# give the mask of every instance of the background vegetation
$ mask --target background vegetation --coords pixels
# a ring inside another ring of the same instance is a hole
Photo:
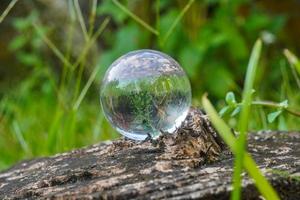
[[[56,153],[105,140],[119,137],[104,118],[99,104],[99,89],[104,72],[115,59],[128,51],[145,48],[156,49],[169,54],[179,62],[189,75],[193,91],[193,105],[199,105],[204,92],[209,93],[209,98],[220,111],[223,107],[223,117],[232,127],[236,127],[237,108],[243,88],[245,74],[252,46],[257,38],[261,38],[264,44],[254,83],[256,90],[253,97],[255,101],[266,100],[283,103],[270,107],[254,106],[248,123],[251,130],[273,129],[288,130],[300,130],[300,119],[281,110],[288,108],[294,111],[300,108],[300,84],[297,72],[297,63],[287,50],[284,56],[283,51],[286,47],[299,56],[300,42],[299,38],[300,24],[299,16],[300,2],[295,0],[276,2],[265,0],[258,1],[242,0],[176,0],[132,0],[128,1],[102,0],[79,1],[75,0],[39,0],[17,1],[6,17],[2,14],[13,1],[5,0],[0,6],[0,152],[0,169],[6,168],[19,160]],[[285,56],[289,57],[290,64]]]

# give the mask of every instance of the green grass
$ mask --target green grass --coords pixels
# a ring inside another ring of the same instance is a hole
[[[4,21],[13,11],[14,0],[0,16],[0,26],[7,24],[15,30],[16,34],[9,43],[8,48],[18,66],[16,74],[12,73],[10,78],[20,78],[9,87],[0,85],[0,171],[21,160],[57,153],[107,140],[111,140],[120,136],[109,124],[102,113],[99,101],[99,93],[100,83],[106,69],[115,59],[128,51],[147,48],[156,49],[166,53],[177,59],[189,76],[193,90],[193,105],[199,105],[202,94],[208,92],[213,103],[219,109],[228,106],[224,98],[229,91],[233,92],[225,99],[232,104],[230,115],[224,116],[224,121],[232,127],[240,130],[240,136],[238,140],[232,136],[229,128],[217,115],[209,102],[204,98],[203,104],[224,140],[237,156],[234,179],[235,197],[239,198],[240,178],[241,169],[245,169],[254,180],[259,190],[266,199],[277,199],[276,193],[262,175],[252,158],[245,150],[247,130],[275,129],[286,130],[300,130],[299,109],[300,96],[299,65],[298,59],[291,51],[285,50],[283,56],[281,46],[285,43],[281,36],[285,22],[284,16],[263,12],[250,3],[236,1],[217,4],[213,1],[186,1],[156,0],[154,4],[147,4],[147,1],[127,1],[123,0],[103,1],[91,0],[89,12],[84,12],[77,0],[68,1],[69,22],[62,29],[66,34],[63,43],[55,37],[57,30],[44,21],[39,20],[42,12],[34,7],[29,14]],[[244,75],[253,42],[265,29],[277,37],[278,43],[271,44],[262,52],[258,70],[254,70],[258,59],[260,44],[256,45],[250,60],[246,80],[243,86]],[[240,15],[237,11],[240,6],[249,6],[249,16]],[[79,35],[84,39],[79,48],[74,40]],[[256,78],[256,91],[252,95],[254,73]],[[92,52],[96,44],[99,49],[94,57]],[[235,102],[231,101],[234,93],[236,97]],[[78,53],[76,57],[73,53],[74,48]],[[251,102],[251,117],[248,113]],[[7,67],[6,72],[14,69]],[[295,49],[292,45],[289,49]]]
[[[163,44],[167,41],[170,36],[174,31],[175,27],[177,26],[179,22],[183,17],[188,10],[191,6],[193,4],[194,0],[189,0],[189,1],[186,5],[181,11],[178,16],[177,16],[172,24],[169,28],[165,35],[164,36],[162,42]]]
[[[0,108],[2,120],[0,126],[1,133],[0,152],[1,160],[0,165],[0,169],[5,168],[20,159],[30,158],[36,156],[49,155],[93,143],[100,140],[111,139],[117,136],[116,132],[110,128],[109,124],[105,120],[95,121],[103,118],[98,99],[98,97],[92,105],[85,103],[81,104],[95,79],[100,66],[95,66],[94,70],[83,87],[81,86],[83,81],[83,73],[85,66],[85,60],[90,49],[109,23],[109,18],[104,19],[102,24],[93,32],[94,24],[90,24],[89,34],[87,33],[85,24],[83,24],[82,14],[77,1],[73,1],[70,6],[72,18],[74,22],[78,21],[86,37],[85,42],[78,57],[73,61],[69,55],[69,52],[72,47],[71,39],[69,41],[69,47],[65,53],[55,45],[47,35],[47,29],[39,22],[37,18],[29,17],[28,24],[25,18],[16,22],[21,25],[21,31],[32,31],[32,27],[38,39],[40,39],[39,43],[44,42],[60,61],[63,73],[60,83],[49,69],[42,67],[48,63],[40,60],[36,63],[29,63],[36,65],[31,76],[23,81],[21,85],[13,91],[6,94],[6,98],[2,99]],[[95,22],[95,1],[94,1],[90,18],[90,22]],[[73,37],[71,32],[76,23],[71,23],[69,38]],[[7,15],[9,9],[13,8],[11,3],[2,16]],[[94,105],[99,106],[96,110]],[[38,52],[32,52],[36,55]],[[101,134],[97,133],[101,130]]]
[[[234,154],[236,156],[240,154],[239,147],[240,146],[239,141],[240,139],[235,138],[232,133],[230,128],[219,116],[217,112],[209,101],[205,95],[202,100],[202,103],[204,108],[208,115],[209,115],[210,119],[220,135],[228,146],[229,146],[231,150]],[[248,173],[254,181],[257,187],[260,192],[266,199],[270,199],[274,200],[279,199],[279,198],[276,192],[262,174],[252,158],[244,149],[243,155],[244,154],[242,162],[243,167],[247,170]],[[236,188],[234,188],[233,192],[235,193],[236,192]]]
[[[247,70],[244,89],[243,92],[242,108],[240,117],[239,122],[239,129],[238,148],[237,152],[240,152],[236,156],[234,170],[233,183],[234,189],[231,198],[234,200],[238,200],[242,197],[240,196],[241,190],[241,175],[243,168],[243,164],[245,148],[247,144],[246,142],[247,138],[248,124],[249,119],[253,92],[252,92],[255,79],[255,75],[257,70],[259,56],[260,56],[262,45],[262,43],[259,39],[255,44],[252,52],[250,58]]]
[[[244,87],[243,94],[242,103],[238,104],[233,93],[228,93],[226,100],[228,104],[225,111],[222,111],[222,113],[226,112],[230,106],[236,107],[237,105],[242,107],[239,122],[238,120],[239,127],[238,132],[239,130],[238,138],[234,138],[229,127],[219,116],[209,101],[206,96],[203,97],[202,102],[206,112],[207,112],[212,122],[225,142],[230,148],[234,154],[235,158],[233,180],[233,189],[231,199],[238,200],[242,198],[241,196],[242,174],[244,167],[248,173],[253,179],[258,189],[263,196],[267,199],[279,199],[279,197],[275,191],[262,174],[252,158],[246,151],[247,141],[247,135],[251,110],[251,105],[254,104],[252,99],[254,86],[255,78],[257,71],[258,66],[258,62],[261,52],[262,44],[260,40],[257,40],[253,48],[250,58],[247,70]],[[287,102],[284,107],[283,104],[276,104],[259,102],[258,105],[264,105],[283,108],[287,109],[288,107]],[[297,63],[296,56],[290,62],[294,64]],[[291,60],[291,54],[286,51],[287,58]]]
[[[112,0],[113,3],[121,10],[127,14],[135,21],[141,25],[152,33],[158,36],[159,34],[159,32],[144,21],[128,9],[117,0]]]
[[[107,27],[110,22],[110,17],[106,17],[97,28],[95,24],[97,15],[97,0],[92,1],[89,17],[89,24],[86,24],[78,0],[71,0],[69,4],[70,21],[67,28],[66,48],[62,49],[51,37],[53,31],[39,21],[38,10],[34,10],[28,17],[14,19],[13,24],[19,33],[11,43],[12,50],[20,63],[30,67],[31,75],[11,91],[5,94],[5,98],[1,99],[0,111],[1,115],[0,133],[0,169],[6,168],[18,160],[57,153],[106,139],[112,139],[119,136],[110,126],[104,118],[99,105],[99,93],[92,95],[94,99],[84,100],[91,96],[91,92],[95,92],[95,84],[99,83],[99,75],[103,74],[103,66],[97,62],[87,80],[83,75],[86,68],[86,61],[90,50]],[[113,9],[120,9],[131,17],[136,22],[155,35],[159,35],[158,31],[148,25],[127,8],[117,1],[112,2],[117,6]],[[59,77],[52,71],[51,64],[41,54],[41,48],[48,48],[60,63],[62,73]],[[77,58],[72,58],[70,53],[74,47],[73,40],[77,24],[85,40]],[[1,23],[18,1],[14,0],[8,6],[0,17]],[[172,34],[174,28],[187,10],[186,7],[172,24],[167,34]]]

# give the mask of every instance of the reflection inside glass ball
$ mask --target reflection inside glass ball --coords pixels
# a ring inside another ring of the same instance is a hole
[[[155,139],[163,132],[173,133],[181,124],[187,115],[191,102],[191,87],[188,78],[183,70],[177,62],[169,56],[160,52],[152,50],[140,50],[127,53],[116,60],[108,69],[105,75],[101,87],[100,100],[105,115],[109,122],[123,135],[131,139],[138,140],[145,140],[149,134]]]

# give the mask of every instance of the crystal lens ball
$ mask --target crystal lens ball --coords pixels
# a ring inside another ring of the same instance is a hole
[[[152,50],[137,50],[126,54],[114,61],[105,73],[101,87],[100,98],[102,108],[107,119],[118,132],[131,139],[138,140],[142,140],[146,139],[148,135],[155,139],[162,133],[173,133],[181,124],[185,119],[191,104],[191,88],[189,80],[186,74],[179,64],[171,57],[161,52]]]

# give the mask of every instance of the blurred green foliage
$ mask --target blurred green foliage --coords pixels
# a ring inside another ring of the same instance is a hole
[[[232,94],[225,99],[226,94],[231,90],[236,94],[235,101],[239,102],[243,86],[246,68],[251,48],[255,40],[260,37],[264,43],[255,83],[257,90],[254,96],[255,100],[269,100],[277,102],[288,101],[290,107],[299,109],[300,92],[295,77],[288,62],[282,53],[287,35],[284,29],[290,16],[282,13],[272,13],[255,1],[245,0],[226,1],[222,0],[207,0],[183,1],[161,0],[99,1],[95,10],[95,0],[91,4],[80,1],[80,5],[87,4],[88,9],[82,9],[85,24],[79,27],[88,29],[87,38],[81,42],[76,42],[76,38],[84,33],[78,27],[80,20],[80,10],[73,5],[76,0],[68,0],[68,20],[58,28],[63,30],[64,36],[50,24],[61,22],[51,21],[51,17],[45,21],[40,20],[43,13],[39,6],[34,6],[25,16],[11,17],[9,23],[16,33],[8,43],[6,50],[10,51],[23,74],[17,83],[0,91],[0,170],[7,167],[19,160],[45,155],[49,155],[59,152],[109,139],[113,139],[119,136],[111,127],[103,116],[99,102],[99,90],[101,80],[106,70],[115,59],[128,51],[146,48],[159,50],[168,54],[177,60],[186,71],[192,84],[194,105],[200,105],[200,97],[206,92],[218,108],[223,109],[232,98]],[[300,129],[299,119],[286,113],[271,116],[273,123],[268,123],[268,113],[277,111],[272,108],[253,107],[250,125],[251,130],[270,129]],[[223,116],[232,127],[236,127],[236,113]],[[100,36],[96,37],[96,32],[107,17],[111,19]],[[97,38],[93,47],[87,46],[94,36]],[[80,94],[83,101],[78,101]],[[83,52],[86,47],[88,53]]]

